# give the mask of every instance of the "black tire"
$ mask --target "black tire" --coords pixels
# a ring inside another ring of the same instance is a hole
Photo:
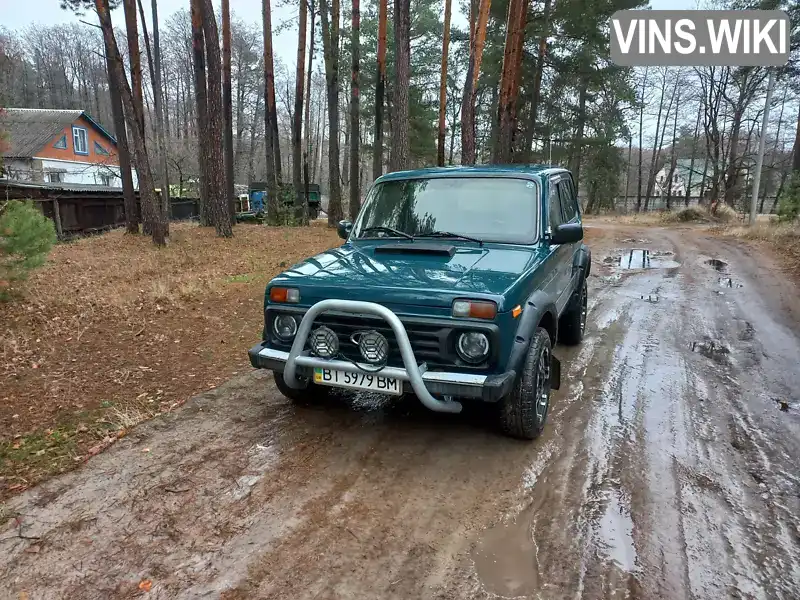
[[[587,301],[588,295],[586,278],[584,276],[580,286],[573,296],[567,309],[562,315],[559,320],[558,335],[558,341],[566,345],[577,345],[583,340],[586,322],[587,310]]]
[[[548,332],[540,327],[536,331],[524,361],[522,371],[518,376],[512,391],[500,401],[500,427],[505,434],[517,438],[531,440],[537,438],[543,431],[549,409],[551,382],[551,357],[552,345]]]
[[[309,212],[309,218],[310,220],[314,220],[318,218],[319,216],[319,212],[320,212],[318,207],[309,207],[308,214]]]
[[[282,373],[278,372],[273,372],[275,383],[281,394],[295,403],[304,404],[309,404],[320,401],[326,398],[330,390],[326,387],[313,384],[315,383],[308,382],[306,387],[302,389],[297,389],[289,387],[286,383]]]

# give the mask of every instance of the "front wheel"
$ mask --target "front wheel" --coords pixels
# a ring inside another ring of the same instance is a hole
[[[323,400],[327,395],[330,389],[323,386],[315,385],[314,383],[308,382],[306,387],[301,389],[296,389],[288,386],[281,372],[273,372],[275,383],[281,394],[295,403],[304,404],[308,404]]]
[[[513,437],[531,440],[536,438],[543,432],[549,408],[551,385],[551,359],[552,345],[548,332],[540,327],[536,331],[524,361],[522,371],[518,376],[512,391],[500,401],[500,426],[504,433]]]

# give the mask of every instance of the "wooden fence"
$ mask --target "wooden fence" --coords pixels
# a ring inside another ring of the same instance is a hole
[[[124,198],[121,189],[63,184],[46,185],[0,180],[0,200],[18,199],[34,201],[46,216],[54,221],[59,238],[67,238],[78,234],[87,233],[124,226],[125,222]],[[198,198],[173,198],[170,203],[170,220],[188,220],[198,217]],[[136,191],[137,211],[139,211],[139,195]]]

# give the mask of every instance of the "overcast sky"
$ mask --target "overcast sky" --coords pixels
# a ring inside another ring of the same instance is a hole
[[[76,21],[79,17],[68,11],[60,10],[60,0],[30,0],[23,2],[16,0],[0,0],[0,25],[11,30],[20,30],[33,23],[49,25]],[[288,27],[274,39],[275,54],[287,68],[293,69],[296,57],[297,32],[296,28],[297,10],[294,6],[278,6],[285,3],[273,0],[273,29],[277,30],[282,23],[295,23],[293,27]],[[261,0],[231,0],[231,9],[236,17],[249,22],[261,22]],[[696,0],[650,0],[653,9],[687,9],[696,7]],[[188,8],[190,0],[158,0],[160,21],[181,8]],[[453,7],[454,11],[453,24],[466,29],[467,17],[461,14],[457,0]],[[121,7],[111,14],[116,26],[124,27]],[[83,18],[94,23],[96,17],[93,13]],[[143,1],[149,19],[150,1]],[[218,0],[214,0],[215,7],[219,4]]]

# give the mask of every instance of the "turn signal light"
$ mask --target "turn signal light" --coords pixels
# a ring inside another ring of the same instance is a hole
[[[494,319],[497,313],[497,307],[495,303],[490,301],[455,300],[453,304],[452,309],[452,317],[466,318],[467,317],[485,319]]]
[[[271,302],[288,303],[298,303],[300,300],[300,294],[298,289],[294,288],[271,287],[269,297]]]

